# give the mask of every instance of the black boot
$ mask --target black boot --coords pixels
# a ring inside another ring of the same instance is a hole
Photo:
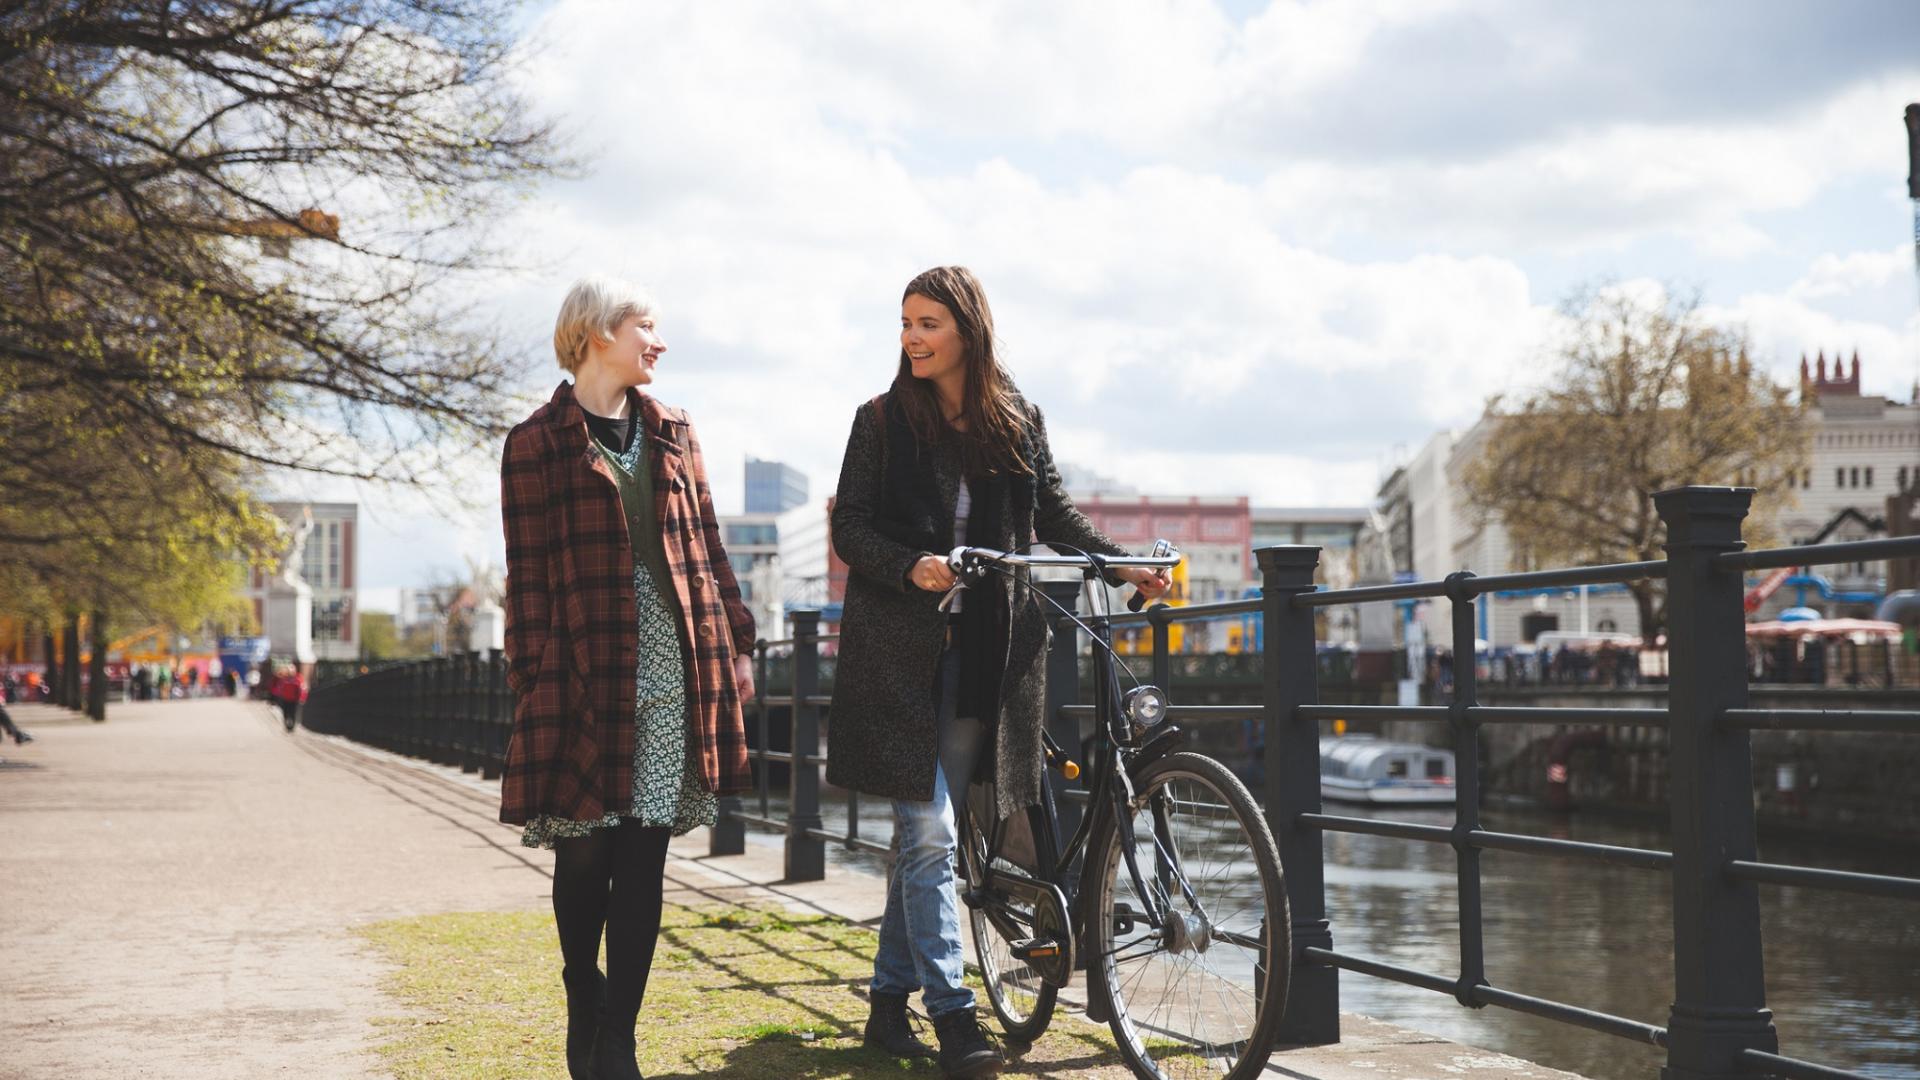
[[[916,1037],[911,1027],[907,1006],[908,994],[876,992],[871,995],[870,1014],[865,1028],[864,1045],[871,1048],[883,1049],[894,1056],[912,1059],[936,1057],[934,1050]]]
[[[613,1030],[621,1025],[601,1025],[595,1040],[592,1055],[590,1076],[597,1080],[645,1080],[637,1066],[634,1028],[628,1024],[623,1031]]]
[[[944,1076],[961,1080],[998,1073],[1004,1065],[1004,1059],[1000,1052],[989,1044],[972,1008],[963,1009],[932,1017],[939,1043],[938,1062]]]
[[[566,1044],[566,1057],[569,1075],[574,1080],[596,1080],[591,1060],[597,1032],[605,1007],[605,977],[595,968],[577,976],[572,969],[563,969],[562,977],[566,993],[568,1016]]]

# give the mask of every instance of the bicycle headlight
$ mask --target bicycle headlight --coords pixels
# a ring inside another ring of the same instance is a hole
[[[1168,702],[1165,693],[1157,687],[1143,685],[1134,688],[1126,693],[1123,702],[1123,710],[1136,737],[1163,720],[1166,715]]]

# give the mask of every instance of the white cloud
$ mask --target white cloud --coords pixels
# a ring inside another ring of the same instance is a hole
[[[1802,208],[1841,182],[1900,173],[1887,102],[1920,95],[1912,64],[1887,66],[1732,119],[1665,69],[1615,73],[1589,56],[1619,26],[1556,25],[1479,0],[1383,4],[1279,3],[1239,27],[1204,0],[948,6],[659,3],[559,0],[540,24],[549,48],[527,73],[535,104],[573,127],[598,157],[590,180],[549,189],[502,233],[546,270],[499,283],[494,306],[541,360],[540,398],[559,377],[544,359],[553,308],[572,275],[601,269],[649,281],[665,305],[660,396],[693,412],[722,511],[738,506],[745,456],[788,460],[829,491],[853,407],[891,380],[899,290],[914,272],[944,262],[971,264],[990,287],[1008,360],[1024,388],[1047,409],[1058,453],[1149,491],[1251,494],[1258,502],[1359,504],[1369,498],[1383,448],[1472,421],[1485,397],[1533,379],[1553,317],[1529,270],[1538,259],[1669,278],[1669,265],[1607,265],[1657,244],[1700,258],[1765,255],[1806,274],[1721,305],[1770,350],[1796,359],[1801,342],[1912,357],[1913,323],[1856,308],[1899,277],[1886,252],[1811,258],[1771,228],[1770,215]],[[1373,110],[1396,109],[1441,125],[1425,143],[1381,144]],[[484,512],[441,545],[455,553],[498,546]],[[1403,93],[1409,56],[1457,76]],[[1578,99],[1569,119],[1501,83]]]

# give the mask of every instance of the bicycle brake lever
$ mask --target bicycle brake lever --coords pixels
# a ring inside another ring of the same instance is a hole
[[[948,589],[938,604],[938,610],[943,613],[950,613],[952,604],[967,587],[964,579],[956,579],[955,584]]]

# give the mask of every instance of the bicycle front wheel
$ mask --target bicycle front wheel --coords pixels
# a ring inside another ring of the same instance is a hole
[[[1088,964],[1090,993],[1104,996],[1118,1047],[1137,1075],[1153,1080],[1222,1077],[1239,1080],[1259,1074],[1269,1059],[1285,1004],[1291,947],[1289,913],[1279,856],[1263,814],[1240,780],[1217,761],[1194,753],[1176,753],[1148,767],[1139,778],[1129,816],[1138,887],[1127,862],[1127,829],[1108,819],[1090,853],[1096,872]],[[1151,926],[1146,910],[1160,912],[1162,927]]]

